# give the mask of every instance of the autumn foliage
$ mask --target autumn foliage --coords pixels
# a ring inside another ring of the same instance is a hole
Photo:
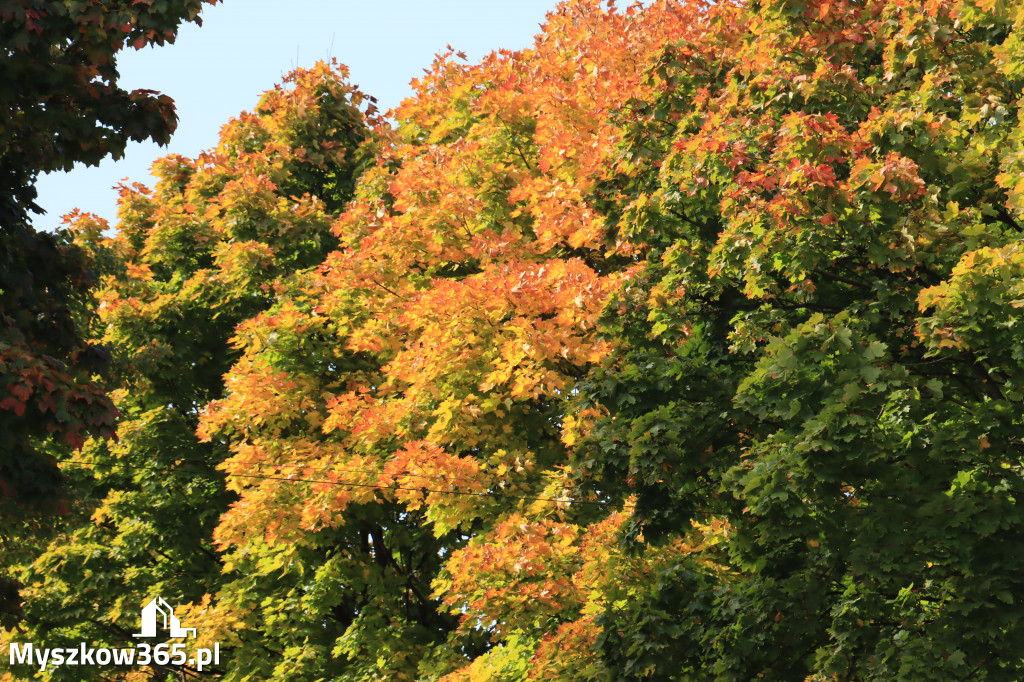
[[[77,236],[106,277],[97,297],[96,336],[114,351],[119,442],[93,440],[64,467],[89,494],[49,544],[11,568],[26,585],[26,627],[40,637],[107,637],[134,626],[134,604],[159,591],[199,633],[198,646],[222,642],[224,680],[522,680],[528,679],[1015,680],[1024,668],[1021,477],[1024,351],[1017,311],[1024,300],[1024,257],[1018,249],[1024,201],[1024,140],[1017,107],[1023,84],[1020,2],[789,0],[711,4],[663,2],[625,8],[574,0],[552,12],[532,48],[469,63],[456,52],[441,54],[404,103],[385,117],[330,64],[298,72],[224,129],[220,146],[193,159],[165,158],[156,188],[123,187],[120,224],[111,238],[87,215],[76,219]],[[47,614],[73,607],[76,584],[88,585],[97,628]],[[173,671],[154,669],[130,674],[164,680]]]

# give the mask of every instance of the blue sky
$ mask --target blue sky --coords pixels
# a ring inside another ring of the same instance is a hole
[[[216,144],[219,129],[231,117],[254,106],[261,94],[297,65],[308,66],[318,60],[333,57],[350,68],[352,82],[378,99],[383,110],[394,106],[410,93],[409,80],[418,76],[449,43],[475,61],[497,48],[517,49],[529,46],[548,12],[556,6],[556,0],[330,0],[227,0],[203,10],[203,26],[185,25],[174,45],[122,52],[118,63],[123,87],[154,89],[174,98],[180,122],[170,145],[163,148],[151,143],[131,143],[121,161],[108,160],[96,167],[77,166],[72,172],[40,175],[38,203],[48,212],[33,221],[37,229],[54,229],[64,214],[75,208],[98,214],[114,223],[116,216],[116,184],[125,178],[151,185],[149,169],[155,159],[172,152],[191,157]]]

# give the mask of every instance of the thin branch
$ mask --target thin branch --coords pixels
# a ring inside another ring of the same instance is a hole
[[[381,283],[376,281],[377,280],[372,280],[373,284],[374,284],[397,298],[404,301],[406,299],[390,288]]]

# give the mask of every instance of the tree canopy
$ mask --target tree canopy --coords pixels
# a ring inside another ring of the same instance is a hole
[[[80,453],[52,450],[80,497],[51,533],[27,524],[13,532],[26,548],[3,561],[23,584],[24,612],[0,642],[129,642],[141,603],[162,594],[198,636],[187,647],[221,645],[224,658],[208,675],[227,680],[1018,680],[1024,668],[1022,556],[1024,345],[1016,312],[1024,300],[1024,164],[1022,3],[985,0],[752,0],[746,3],[657,2],[623,9],[593,0],[571,0],[551,13],[531,49],[495,52],[475,65],[456,52],[440,54],[407,101],[383,118],[336,64],[298,71],[223,129],[219,146],[192,159],[171,156],[158,164],[156,188],[123,187],[116,233],[90,215],[73,219],[73,239],[101,276],[90,315],[92,340],[111,349],[111,372],[103,384],[120,412],[116,440],[90,439]],[[172,679],[189,669],[55,668],[40,679]]]
[[[205,0],[127,2],[12,0],[0,3],[0,156],[0,517],[5,527],[67,509],[68,491],[53,454],[81,447],[87,437],[113,437],[116,412],[112,402],[96,382],[110,359],[106,349],[88,340],[82,330],[94,275],[85,256],[66,232],[37,232],[31,224],[30,215],[39,212],[34,185],[38,173],[72,167],[77,162],[94,165],[107,156],[120,157],[128,140],[150,139],[165,144],[177,123],[171,99],[149,90],[125,91],[117,83],[116,54],[124,48],[172,42],[182,21],[200,22],[198,13]],[[20,612],[17,583],[0,570],[0,625],[8,625]],[[19,550],[6,540],[0,548],[9,555]]]
[[[217,0],[179,0],[172,2],[89,2],[12,0],[0,4],[0,67],[4,75],[0,88],[0,388],[0,501],[6,514],[38,500],[53,502],[59,495],[60,477],[52,461],[36,453],[39,440],[54,439],[74,449],[88,436],[111,436],[115,415],[112,404],[91,379],[108,361],[106,351],[82,338],[80,320],[93,274],[79,250],[66,235],[36,232],[31,225],[30,214],[40,213],[33,184],[39,172],[70,169],[75,163],[96,164],[107,156],[120,157],[128,140],[150,139],[165,144],[177,123],[171,99],[150,90],[123,91],[117,81],[116,56],[120,49],[172,42],[182,21],[196,21],[202,4]]]
[[[129,46],[135,49],[172,42],[182,21],[201,23],[199,12],[203,5],[217,0],[130,1],[8,0],[0,5],[0,42],[4,47],[0,60],[5,77],[0,87],[0,179],[4,197],[12,193],[22,202],[34,198],[23,193],[39,171],[68,170],[77,162],[94,165],[108,156],[119,158],[129,140],[167,143],[177,121],[171,98],[150,90],[125,91],[118,83],[117,53]]]

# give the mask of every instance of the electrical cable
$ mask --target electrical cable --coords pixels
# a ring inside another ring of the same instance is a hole
[[[490,497],[565,504],[576,504],[609,507],[611,503],[600,502],[569,497],[565,498],[557,498],[517,495],[508,493],[480,492],[461,490],[441,490],[400,486],[388,486],[376,484],[289,477],[278,477],[253,474],[228,474],[224,472],[226,476],[264,480],[330,485],[342,487],[369,488],[381,490],[398,490],[414,492],[458,495],[476,497]],[[169,470],[165,467],[136,465],[119,462],[107,464],[107,465],[139,470],[155,470],[177,475],[195,478],[213,478],[198,472],[190,472],[175,470]],[[96,463],[73,460],[65,460],[60,463],[85,468],[95,468]],[[623,509],[633,509],[636,505],[623,505]],[[441,477],[425,477],[440,480],[446,480]]]

